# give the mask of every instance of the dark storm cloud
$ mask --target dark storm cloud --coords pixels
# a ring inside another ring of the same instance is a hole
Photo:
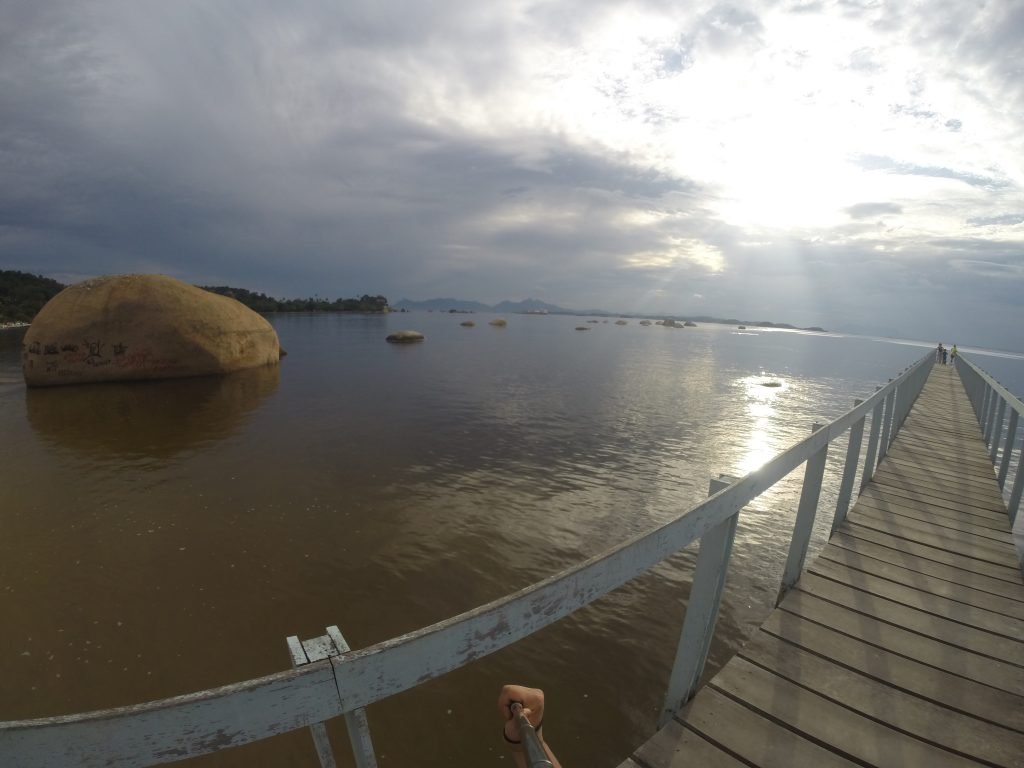
[[[691,198],[693,183],[636,165],[635,160],[586,149],[564,137],[539,134],[500,144],[452,126],[439,129],[405,118],[407,93],[371,75],[387,71],[396,52],[423,45],[424,13],[391,3],[358,10],[307,2],[323,13],[316,22],[297,25],[277,4],[249,5],[242,16],[190,5],[190,13],[157,10],[153,17],[120,19],[116,35],[104,27],[115,19],[66,6],[61,24],[49,31],[53,17],[21,5],[23,35],[17,50],[4,49],[0,61],[23,87],[1,91],[10,104],[1,142],[6,156],[19,158],[1,191],[5,249],[9,267],[67,275],[145,269],[278,292],[300,292],[327,280],[342,290],[441,290],[450,275],[478,280],[464,289],[479,295],[480,271],[485,269],[514,291],[526,289],[503,279],[531,264],[555,281],[586,270],[615,269],[623,252],[660,246],[680,233],[622,226],[621,214],[648,200]],[[457,65],[463,71],[501,70],[503,33],[483,21],[486,43],[456,8],[429,17],[429,23],[450,22],[449,35],[463,44]],[[751,24],[748,15],[716,10],[724,28]],[[511,200],[528,205],[524,219],[501,223]],[[331,62],[339,44],[351,46],[342,62]],[[488,87],[482,73],[469,87]],[[563,218],[544,216],[554,210],[567,212]]]

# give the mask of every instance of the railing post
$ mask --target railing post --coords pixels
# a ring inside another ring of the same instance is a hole
[[[990,444],[992,436],[992,430],[994,423],[994,419],[996,408],[996,402],[998,398],[994,388],[986,382],[988,394],[987,399],[987,405],[985,413],[985,419],[983,425],[983,434],[984,442],[987,447]]]
[[[864,466],[862,474],[861,483],[862,488],[870,481],[876,464],[875,460],[880,432],[880,423],[882,414],[883,402],[881,398],[876,404],[872,412],[872,418],[871,427],[869,435],[868,448]],[[881,387],[876,387],[876,392],[880,391]]]
[[[288,637],[287,641],[292,657],[294,667],[347,653],[350,648],[337,625],[326,628],[326,635],[301,642],[296,635]],[[344,715],[357,768],[378,768],[370,735],[365,709],[360,707]],[[335,768],[336,764],[324,722],[309,726],[322,768]]]
[[[808,459],[805,466],[802,490],[786,564],[776,604],[780,603],[788,590],[798,581],[803,567],[813,527],[826,461],[829,442],[826,441],[822,448]],[[814,423],[812,427],[812,434],[822,428],[822,424]]]
[[[1019,417],[1018,412],[1015,408],[1011,408],[1004,447],[998,475],[998,483],[1001,489],[1004,488],[1009,469],[1011,456],[1016,436],[1016,431]],[[1021,472],[1020,461],[1018,461],[1018,475]],[[1024,459],[1024,448],[1022,448],[1022,453],[1021,458]]]
[[[1002,429],[1006,405],[1006,399],[999,395],[996,413],[992,433],[990,457],[994,465],[999,448],[999,439],[1002,433]]]
[[[1018,464],[1007,508],[1011,530],[1013,529],[1017,514],[1019,509],[1024,488],[1024,465],[1024,447],[1022,447],[1022,451],[1018,458]]]
[[[893,412],[895,397],[895,388],[889,392],[884,401],[885,404],[882,430],[878,450],[878,462],[879,464],[886,455],[890,440],[890,435],[893,417]]]
[[[902,425],[905,418],[905,410],[910,397],[910,382],[908,376],[898,387],[896,391],[896,400],[895,415],[890,436],[890,446],[895,439]]]
[[[710,650],[718,615],[739,514],[737,512],[702,536],[692,584],[662,712],[657,727],[662,728],[691,697],[695,693]],[[736,480],[728,475],[720,475],[718,479],[711,479],[709,487],[709,496],[719,492]]]
[[[848,445],[841,484],[830,536],[834,534],[839,527],[845,520],[849,507],[859,459],[866,414],[851,426]],[[861,405],[864,400],[854,399],[854,407]]]

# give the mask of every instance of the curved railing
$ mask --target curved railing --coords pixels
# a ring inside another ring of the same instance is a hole
[[[1024,413],[1024,403],[1011,393],[990,375],[961,355],[957,360],[957,370],[977,416],[994,465],[1000,455],[997,473],[997,480],[1001,490],[1006,490],[1011,464],[1015,465],[1014,479],[1010,487],[1007,506],[1012,528],[1021,504],[1022,491],[1024,487],[1024,474],[1021,463],[1024,442],[1017,443],[1017,428],[1020,418]]]
[[[736,482],[712,481],[712,496],[661,526],[520,591],[428,627],[352,652],[334,627],[326,637],[304,642],[289,638],[297,668],[245,682],[134,706],[58,717],[0,723],[0,762],[4,766],[133,766],[158,764],[217,751],[309,726],[321,749],[322,721],[345,714],[359,767],[375,765],[365,720],[357,717],[365,706],[428,681],[507,646],[585,606],[636,577],[696,540],[701,541],[691,592],[663,710],[663,722],[695,693],[711,642],[739,513],[747,504],[806,462],[803,486],[779,598],[799,579],[815,518],[829,443],[851,431],[832,529],[845,519],[862,453],[861,447],[866,418],[872,416],[861,481],[869,480],[921,390],[935,359],[931,352],[845,414],[825,426],[814,424],[811,435]],[[321,755],[325,765],[334,761]]]

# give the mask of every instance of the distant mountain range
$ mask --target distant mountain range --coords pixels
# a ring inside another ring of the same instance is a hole
[[[480,302],[463,300],[451,298],[438,298],[421,301],[414,301],[404,298],[392,306],[392,310],[423,311],[435,311],[446,312],[454,310],[458,312],[488,312],[509,313],[546,312],[554,314],[586,314],[564,308],[538,300],[530,298],[520,301],[503,301],[495,305],[488,305]]]
[[[452,298],[436,298],[422,301],[403,299],[391,306],[394,311],[476,312],[516,313],[543,312],[555,314],[618,317],[625,316],[643,318],[671,319],[678,321],[704,322],[731,325],[745,325],[750,327],[773,328],[826,332],[818,326],[803,328],[786,323],[779,323],[763,320],[754,321],[731,318],[719,318],[705,315],[689,316],[658,314],[628,313],[624,315],[599,309],[580,310],[569,309],[530,298],[520,301],[503,301],[495,305]]]

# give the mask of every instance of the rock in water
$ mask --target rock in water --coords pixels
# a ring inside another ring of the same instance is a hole
[[[37,315],[23,340],[22,367],[27,386],[46,386],[124,380],[145,380],[222,374],[238,370],[278,363],[281,353],[277,333],[266,319],[237,301],[162,275],[124,275],[101,277],[70,286],[51,299]]]
[[[471,320],[467,320],[460,323],[460,325],[464,327],[473,327],[475,326],[475,322]]]
[[[507,321],[502,318],[497,318],[489,321],[489,325],[497,327],[503,327],[507,326]]]
[[[393,343],[410,343],[423,341],[425,338],[423,334],[417,331],[411,330],[402,330],[391,333],[386,337],[386,341]]]

